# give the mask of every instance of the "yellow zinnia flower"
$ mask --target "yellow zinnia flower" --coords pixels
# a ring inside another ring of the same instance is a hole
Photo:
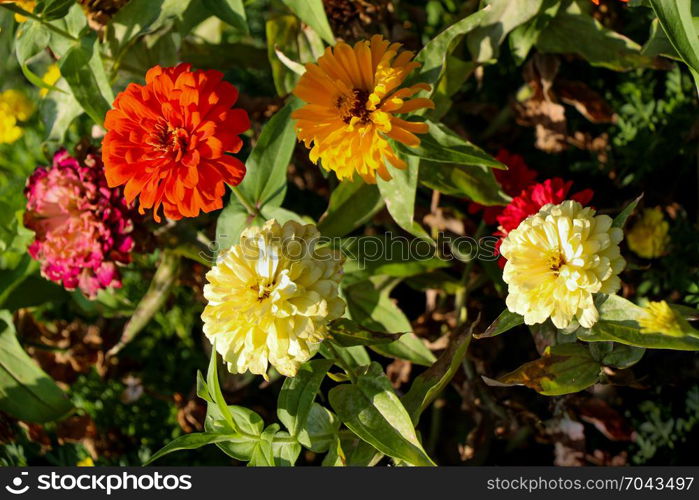
[[[289,221],[282,226],[274,220],[269,220],[262,228],[250,227],[241,234],[240,242],[221,255],[217,263],[206,275],[208,283],[204,288],[204,295],[208,302],[202,315],[204,332],[228,364],[228,369],[233,373],[251,372],[266,377],[269,363],[285,376],[295,376],[300,365],[315,355],[314,344],[321,342],[327,335],[327,323],[344,315],[345,303],[337,294],[342,272],[343,257],[328,248],[315,248],[320,235],[315,226]]]
[[[10,89],[0,93],[0,113],[12,115],[17,121],[24,121],[28,120],[34,110],[33,104],[21,91]]]
[[[605,215],[597,215],[593,209],[584,207],[576,201],[569,200],[557,205],[544,205],[537,214],[526,219],[504,239],[500,251],[507,260],[502,278],[508,283],[508,295],[506,301],[509,310],[524,316],[525,323],[529,325],[543,323],[549,316],[557,328],[567,328],[575,317],[583,327],[590,328],[599,318],[598,312],[593,302],[593,293],[613,293],[620,288],[619,274],[626,264],[620,253],[619,244],[623,237],[622,229],[612,227],[612,219]]]
[[[320,159],[324,169],[335,171],[339,180],[351,179],[356,171],[366,182],[375,183],[377,174],[386,181],[391,178],[386,165],[386,160],[398,169],[405,168],[406,163],[398,157],[388,141],[389,138],[412,147],[419,145],[420,141],[414,134],[428,132],[428,126],[424,123],[406,121],[394,115],[435,106],[428,98],[409,98],[421,90],[430,90],[430,85],[418,84],[399,89],[404,80],[420,63],[410,62],[414,54],[408,51],[398,52],[401,44],[392,44],[376,34],[370,41],[360,41],[352,47],[340,41],[334,48],[328,48],[315,64],[306,64],[306,71],[292,93],[308,104],[293,113],[298,137],[311,149],[310,158],[315,164]]]
[[[81,467],[94,467],[95,465],[93,459],[90,457],[86,457],[76,463],[76,466]]]
[[[57,64],[53,64],[48,67],[42,78],[43,82],[50,86],[54,86],[58,81],[61,77],[61,73]],[[45,97],[48,94],[49,90],[48,88],[41,88],[39,93],[41,97]]]
[[[644,309],[645,314],[638,318],[638,322],[641,327],[641,333],[658,333],[675,336],[683,336],[682,320],[670,307],[666,301],[654,302],[650,301]]]
[[[645,209],[639,218],[632,226],[627,233],[626,238],[630,249],[639,256],[643,258],[650,259],[659,257],[665,254],[670,241],[669,232],[669,223],[665,220],[662,210],[658,207]]]

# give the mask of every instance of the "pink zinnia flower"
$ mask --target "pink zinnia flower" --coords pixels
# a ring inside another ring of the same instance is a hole
[[[505,149],[500,149],[496,157],[496,159],[507,166],[509,170],[494,170],[494,175],[502,187],[504,192],[510,196],[517,196],[521,191],[534,183],[538,173],[528,167],[522,156],[511,153]],[[492,225],[497,222],[497,216],[504,210],[504,206],[484,206],[473,202],[469,204],[468,210],[470,214],[475,214],[483,210],[483,219],[487,224]]]
[[[28,179],[25,191],[28,201],[24,219],[25,226],[35,232],[35,240],[28,249],[30,255],[41,263],[41,272],[44,277],[62,285],[69,290],[79,289],[92,299],[100,289],[121,286],[120,275],[116,265],[129,263],[134,241],[130,234],[133,228],[131,213],[120,190],[108,188],[100,155],[88,154],[82,163],[62,149],[54,155],[52,167],[39,167]]]
[[[572,187],[572,181],[565,181],[560,178],[552,178],[540,183],[530,186],[524,190],[510,202],[496,218],[499,224],[498,231],[494,234],[500,238],[496,245],[496,250],[498,254],[501,243],[508,233],[518,227],[524,219],[539,212],[542,207],[548,204],[559,204],[568,199],[577,201],[584,206],[590,202],[594,194],[593,190],[587,189],[569,196],[568,195]],[[505,260],[502,256],[498,264],[504,267]]]

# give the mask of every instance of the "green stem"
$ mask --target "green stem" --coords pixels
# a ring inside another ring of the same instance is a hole
[[[249,215],[256,217],[260,215],[259,210],[248,201],[240,191],[237,186],[229,186],[236,198],[244,208],[248,211]]]
[[[50,30],[63,37],[75,42],[79,42],[79,39],[66,31],[52,24],[41,17],[31,12],[29,12],[13,4],[2,4],[0,6],[15,13],[36,21],[44,25]]]
[[[468,316],[467,307],[467,301],[469,293],[470,281],[470,275],[477,258],[477,255],[467,262],[462,275],[462,289],[456,294],[455,301],[455,308],[457,315],[457,326],[464,324],[467,320]],[[485,223],[481,220],[474,237],[477,242],[484,232],[486,227]]]
[[[334,356],[334,361],[338,366],[344,370],[352,382],[352,383],[356,383],[356,377],[352,370],[348,367],[347,367],[331,341],[327,343]]]

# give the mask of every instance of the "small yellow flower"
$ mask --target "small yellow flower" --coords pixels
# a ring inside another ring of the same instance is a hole
[[[342,256],[327,248],[315,248],[320,235],[315,226],[289,221],[282,226],[274,220],[269,220],[262,228],[252,227],[242,233],[239,244],[234,246],[220,256],[217,263],[206,275],[208,283],[204,288],[204,295],[208,302],[202,315],[204,332],[227,363],[230,373],[242,373],[247,371],[267,377],[268,364],[274,366],[281,374],[291,377],[296,375],[299,366],[315,354],[314,344],[321,342],[327,335],[327,323],[344,315],[345,304],[338,294],[343,262]]]
[[[12,115],[18,121],[24,121],[28,120],[34,110],[34,105],[21,91],[10,89],[0,93],[0,113]]]
[[[94,467],[95,465],[93,460],[90,456],[81,460],[76,463],[76,466],[81,467]]]
[[[292,93],[307,103],[293,113],[298,137],[311,149],[310,158],[315,164],[320,160],[324,169],[335,171],[339,180],[352,179],[356,171],[366,182],[375,183],[377,173],[384,181],[391,178],[386,162],[400,169],[406,168],[405,162],[398,157],[387,139],[392,139],[408,146],[418,146],[420,141],[415,134],[427,132],[428,126],[424,123],[406,121],[395,116],[424,108],[434,108],[433,102],[426,98],[410,98],[421,90],[430,90],[430,85],[418,84],[399,89],[404,80],[420,63],[410,61],[414,54],[408,51],[398,52],[402,44],[390,43],[377,34],[368,41],[360,41],[352,47],[341,41],[333,48],[329,47],[315,64],[307,64],[305,73]]]
[[[645,209],[640,216],[627,233],[626,238],[630,249],[639,256],[643,258],[650,259],[659,257],[665,254],[670,243],[669,230],[669,223],[665,219],[662,210],[658,207]]]
[[[525,323],[529,325],[543,323],[550,317],[557,328],[567,328],[575,317],[583,327],[589,328],[597,322],[599,315],[593,301],[593,293],[613,293],[619,289],[621,283],[618,276],[625,266],[625,260],[620,256],[619,244],[623,237],[622,229],[611,227],[612,219],[605,215],[597,215],[594,209],[584,207],[576,201],[569,200],[557,205],[546,205],[536,214],[526,219],[504,239],[500,251],[507,260],[502,278],[508,283],[508,295],[506,301],[509,310],[524,316]]]
[[[22,136],[23,132],[21,128],[16,125],[16,119],[11,115],[4,113],[0,108],[0,144],[7,143],[13,143]]]
[[[49,67],[44,75],[43,74],[42,81],[49,86],[54,86],[58,81],[61,77],[61,73],[57,64],[53,64],[49,66]],[[48,94],[49,90],[48,88],[41,88],[39,93],[41,97],[45,97]]]
[[[14,3],[24,10],[28,12],[33,12],[36,5],[36,0],[0,0],[0,3]],[[15,14],[14,17],[16,22],[23,22],[27,20],[27,17],[19,14]]]
[[[646,313],[637,320],[641,328],[641,333],[659,333],[674,336],[683,336],[683,319],[678,316],[676,312],[672,310],[666,301],[654,302],[650,301],[644,309]]]

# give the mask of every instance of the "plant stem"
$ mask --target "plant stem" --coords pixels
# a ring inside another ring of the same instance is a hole
[[[334,361],[338,366],[344,370],[352,382],[352,383],[356,383],[356,377],[353,371],[347,367],[339,354],[336,349],[332,342],[327,343],[334,356]]]
[[[50,30],[63,37],[75,42],[79,42],[79,39],[66,31],[52,24],[41,17],[31,12],[29,12],[13,4],[2,4],[0,6],[15,13],[15,14],[32,19],[44,25]]]
[[[240,191],[237,186],[229,186],[236,198],[243,207],[248,211],[249,215],[256,217],[260,215],[259,210],[250,203],[244,196]]]
[[[463,324],[467,321],[468,315],[467,306],[467,302],[469,291],[470,279],[470,275],[477,258],[477,255],[466,263],[462,276],[462,280],[463,288],[456,294],[455,301],[455,308],[457,315],[457,327]],[[486,226],[482,219],[474,235],[477,242],[482,235]]]

